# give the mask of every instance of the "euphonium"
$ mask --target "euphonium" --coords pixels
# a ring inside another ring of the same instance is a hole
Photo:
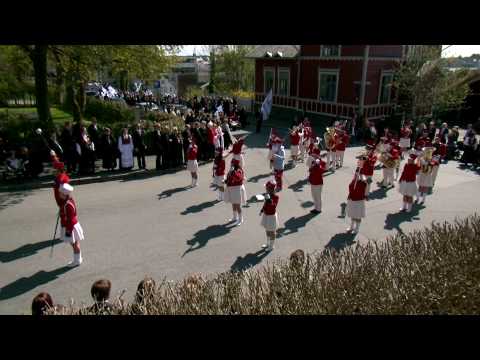
[[[334,137],[335,133],[335,129],[330,127],[327,127],[325,132],[324,134],[324,138],[326,147],[328,150],[332,150],[335,146],[335,141]]]
[[[431,173],[433,169],[431,163],[435,149],[434,147],[426,147],[422,149],[423,153],[421,159],[421,171],[424,173]]]

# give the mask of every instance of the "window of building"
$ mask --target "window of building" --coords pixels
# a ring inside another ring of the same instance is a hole
[[[338,78],[338,70],[319,70],[319,100],[326,102],[337,102]]]
[[[268,93],[270,90],[274,88],[275,73],[273,68],[264,68],[264,93]]]
[[[329,57],[340,56],[340,45],[321,45],[321,51],[320,56],[325,57]]]
[[[284,69],[280,68],[278,71],[278,94],[282,96],[289,96],[290,92],[290,70],[288,69]]]
[[[381,78],[379,92],[379,103],[381,104],[385,104],[390,103],[391,93],[391,87],[393,80],[393,74],[389,73],[382,73]]]

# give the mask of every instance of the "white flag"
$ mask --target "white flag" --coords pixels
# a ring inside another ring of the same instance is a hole
[[[271,112],[273,100],[272,90],[270,90],[270,91],[266,97],[262,105],[261,110],[263,117],[263,121],[265,121],[269,116]]]

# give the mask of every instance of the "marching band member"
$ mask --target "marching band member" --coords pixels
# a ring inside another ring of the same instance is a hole
[[[440,166],[441,160],[441,156],[439,155],[433,155],[431,163],[432,167],[432,184],[431,191],[432,191],[435,185],[436,180]]]
[[[368,202],[368,197],[370,193],[371,184],[373,181],[373,176],[375,165],[377,161],[377,155],[375,154],[375,150],[374,146],[370,145],[367,145],[367,155],[362,167],[360,171],[360,174],[365,176],[367,180],[366,193],[366,199]]]
[[[417,158],[417,154],[411,153],[408,158],[407,162],[404,166],[402,174],[400,178],[399,192],[403,195],[403,205],[400,211],[404,211],[411,212],[413,204],[413,198],[417,192],[417,186],[416,181],[418,172],[420,168],[418,164],[414,163]]]
[[[232,166],[227,176],[226,181],[226,187],[224,195],[224,201],[232,204],[233,218],[229,221],[235,221],[235,225],[239,225],[243,223],[243,218],[242,214],[241,205],[246,205],[246,192],[244,184],[244,174],[239,161],[240,160],[232,159],[231,164]]]
[[[240,163],[241,168],[244,169],[244,165],[245,165],[242,149],[246,136],[242,137],[236,141],[234,140],[235,141],[232,147],[231,153],[233,154],[233,159],[238,160]]]
[[[412,124],[408,120],[400,130],[400,140],[399,144],[401,149],[402,159],[403,159],[404,152],[408,151],[410,149],[411,145],[410,140],[412,133],[412,131],[410,125]]]
[[[313,214],[317,214],[321,213],[322,209],[322,202],[321,197],[323,185],[323,174],[326,167],[326,163],[319,158],[316,158],[313,162],[309,170],[309,177],[308,179],[311,186],[311,192],[314,204],[314,209],[310,211]]]
[[[76,205],[72,196],[73,188],[71,185],[65,183],[60,186],[59,191],[59,196],[63,203],[60,211],[61,223],[61,240],[72,245],[73,251],[73,261],[68,264],[69,267],[79,266],[83,261],[80,246],[80,241],[84,240],[84,233],[82,227],[78,221]]]
[[[268,181],[265,185],[267,192],[265,196],[265,201],[260,213],[262,216],[261,225],[265,228],[267,239],[267,244],[262,245],[262,248],[266,249],[266,251],[271,251],[275,248],[273,247],[276,237],[276,231],[278,227],[278,217],[276,209],[278,205],[279,200],[279,196],[275,194],[276,185],[275,181]]]
[[[306,165],[309,170],[312,164],[315,159],[320,157],[321,150],[320,149],[320,138],[317,137],[315,141],[316,142],[311,142],[309,147],[308,156],[306,161]]]
[[[402,151],[398,141],[392,138],[391,143],[391,150],[390,152],[392,156],[392,158],[395,162],[395,181],[398,181],[400,170],[401,157]]]
[[[274,129],[271,129],[271,132],[267,143],[267,147],[269,148],[268,158],[269,164],[270,169],[273,169],[273,155],[275,151],[276,153],[276,140],[279,139]]]
[[[428,130],[424,129],[426,130],[423,130],[422,135],[417,138],[414,145],[415,149],[417,152],[417,156],[420,156],[423,150],[421,149],[432,146],[431,145],[431,142],[429,137],[428,136]]]
[[[423,155],[419,162],[420,162],[420,169],[419,174],[417,178],[417,183],[419,188],[417,195],[417,202],[420,204],[424,204],[427,193],[429,193],[430,189],[433,185],[433,181],[432,170],[433,172],[432,155],[435,148],[428,147],[423,149]]]
[[[360,173],[364,165],[365,158],[363,156],[358,162],[356,171],[353,179],[349,185],[349,192],[347,202],[346,212],[347,216],[351,218],[351,225],[346,231],[355,235],[359,230],[361,219],[365,217],[366,213],[365,206],[365,196],[366,192],[367,182],[366,176]]]
[[[301,149],[301,160],[303,161],[305,157],[307,151],[310,147],[310,146],[315,139],[314,134],[309,122],[308,118],[305,118],[303,122],[303,146]]]
[[[58,207],[61,208],[63,202],[60,196],[59,189],[61,185],[70,183],[70,179],[66,172],[65,166],[63,162],[59,161],[59,160],[55,152],[51,149],[50,153],[53,164],[53,167],[56,171],[55,179],[53,189],[54,187],[54,196]]]
[[[394,184],[394,172],[395,164],[392,158],[391,152],[392,148],[388,141],[387,137],[382,137],[379,144],[378,148],[380,149],[381,153],[381,157],[380,159],[383,164],[382,173],[383,171],[383,178],[381,182],[381,187],[384,188]]]
[[[327,155],[327,165],[329,169],[333,172],[335,171],[335,129],[333,128],[326,128],[326,132],[324,134],[325,145],[328,152]]]
[[[223,148],[217,148],[216,152],[216,156],[214,160],[213,167],[214,184],[218,192],[218,200],[221,201],[224,199],[224,192],[225,170],[225,159],[229,154],[223,157]]]
[[[335,159],[336,167],[340,169],[343,165],[344,153],[347,145],[348,145],[350,138],[346,131],[342,129],[338,129],[335,135]]]
[[[198,153],[198,148],[193,139],[191,137],[189,140],[190,143],[187,152],[187,170],[191,173],[192,181],[191,185],[190,185],[192,188],[197,186],[198,184],[198,163],[197,159]]]
[[[298,127],[295,126],[290,134],[290,138],[291,148],[290,147],[293,167],[296,167],[296,163],[298,160],[298,156],[300,152],[300,147],[299,145],[301,141],[300,131],[299,131]]]
[[[282,190],[282,186],[283,184],[282,180],[284,168],[285,156],[285,152],[284,147],[282,144],[282,139],[278,138],[275,145],[278,145],[273,147],[274,151],[273,158],[273,164],[274,174],[275,180],[277,184],[276,190],[277,192]]]

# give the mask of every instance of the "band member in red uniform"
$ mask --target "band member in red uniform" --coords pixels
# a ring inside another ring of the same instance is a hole
[[[392,160],[396,161],[395,162],[395,181],[398,181],[400,171],[401,155],[402,153],[401,148],[398,141],[394,139],[392,139],[390,144],[391,148],[390,152],[392,156]]]
[[[59,189],[61,185],[67,183],[69,185],[70,179],[66,172],[64,163],[60,162],[55,152],[51,150],[50,154],[53,163],[53,167],[56,171],[54,183],[54,194],[56,202],[60,209],[61,205],[62,207],[63,202],[60,196]]]
[[[295,126],[290,134],[290,141],[291,147],[290,147],[292,162],[292,166],[295,167],[298,160],[298,157],[300,153],[300,145],[301,137],[299,129]]]
[[[275,129],[272,129],[267,143],[267,147],[269,148],[268,158],[269,164],[270,169],[273,169],[273,159],[274,147],[276,142],[279,138],[279,137],[276,132]]]
[[[375,150],[374,146],[370,145],[367,145],[367,156],[360,171],[360,174],[365,176],[367,180],[366,193],[365,192],[366,198],[367,202],[368,201],[368,197],[370,193],[371,184],[373,181],[373,176],[375,165],[377,161],[377,155],[376,155],[374,150]]]
[[[320,148],[320,138],[317,137],[315,140],[310,143],[307,160],[306,161],[306,165],[309,170],[312,164],[315,159],[320,158],[321,149]]]
[[[285,157],[285,152],[283,144],[282,146],[283,140],[278,138],[275,143],[272,149],[274,152],[272,157],[273,159],[273,167],[275,180],[277,184],[276,192],[282,191],[283,185],[283,177]]]
[[[367,179],[365,175],[362,175],[360,170],[363,168],[365,160],[361,158],[358,162],[356,171],[353,179],[349,185],[349,193],[347,203],[346,212],[347,216],[351,218],[351,225],[346,231],[355,235],[359,230],[361,219],[365,217],[366,212],[365,207],[365,196],[367,184]]]
[[[246,192],[244,184],[244,174],[242,169],[238,160],[232,159],[231,165],[232,165],[231,169],[228,174],[226,180],[226,187],[224,195],[224,201],[232,204],[233,217],[230,221],[235,221],[235,225],[239,225],[243,223],[243,218],[242,214],[241,205],[246,205]]]
[[[327,164],[319,158],[316,158],[313,162],[309,170],[309,177],[308,179],[311,186],[311,192],[314,204],[314,209],[310,211],[313,214],[317,214],[321,213],[322,209],[322,202],[321,198],[323,185],[323,174],[326,168]]]
[[[244,169],[244,165],[245,165],[243,156],[244,152],[242,152],[242,147],[244,143],[246,136],[245,136],[243,137],[242,137],[233,144],[232,148],[231,153],[233,153],[233,159],[238,160],[240,163],[241,168]]]
[[[301,150],[300,159],[303,162],[307,151],[310,147],[310,146],[315,140],[314,134],[309,122],[308,118],[305,118],[303,122],[303,145],[300,150]]]
[[[336,166],[337,168],[341,168],[343,166],[344,154],[346,147],[350,141],[350,137],[344,129],[340,128],[341,129],[337,129],[337,131],[335,135],[335,160]]]
[[[265,196],[265,201],[260,213],[262,217],[261,225],[265,228],[267,239],[267,244],[262,245],[262,248],[266,249],[266,251],[271,251],[275,248],[273,247],[276,237],[276,231],[278,227],[278,217],[276,209],[278,205],[279,200],[279,196],[275,194],[276,184],[274,181],[268,181],[265,186],[268,193]]]
[[[192,180],[191,187],[196,187],[198,184],[198,163],[197,159],[198,153],[198,148],[193,139],[190,139],[190,143],[189,147],[187,151],[187,169],[191,174]]]
[[[83,261],[80,246],[80,241],[84,240],[84,233],[82,227],[78,221],[76,205],[72,196],[73,188],[71,185],[65,183],[60,186],[59,193],[60,198],[63,202],[60,213],[61,223],[61,240],[72,245],[73,251],[73,261],[68,264],[69,267],[79,266]]]
[[[213,168],[214,184],[218,192],[218,200],[221,201],[224,199],[225,166],[226,168],[225,160],[228,155],[224,156],[223,153],[223,148],[218,148],[216,151],[216,156],[213,163]]]
[[[426,147],[430,147],[431,146],[431,142],[429,137],[428,136],[428,130],[424,130],[421,136],[416,139],[415,144],[415,149],[417,152],[417,156],[420,156],[422,152],[422,149]]]
[[[416,195],[417,191],[416,177],[420,168],[418,164],[414,163],[418,156],[412,153],[409,157],[406,164],[404,166],[402,174],[400,178],[399,192],[403,195],[403,205],[400,211],[404,211],[411,212],[413,204],[413,197]]]
[[[401,149],[402,158],[403,160],[404,153],[410,149],[411,145],[410,138],[411,140],[412,131],[410,125],[410,121],[406,121],[404,125],[400,130],[400,140],[399,145]]]
[[[435,185],[436,180],[440,166],[441,160],[441,156],[439,155],[433,155],[431,163],[432,167],[432,185],[430,189],[430,192],[432,192]]]

